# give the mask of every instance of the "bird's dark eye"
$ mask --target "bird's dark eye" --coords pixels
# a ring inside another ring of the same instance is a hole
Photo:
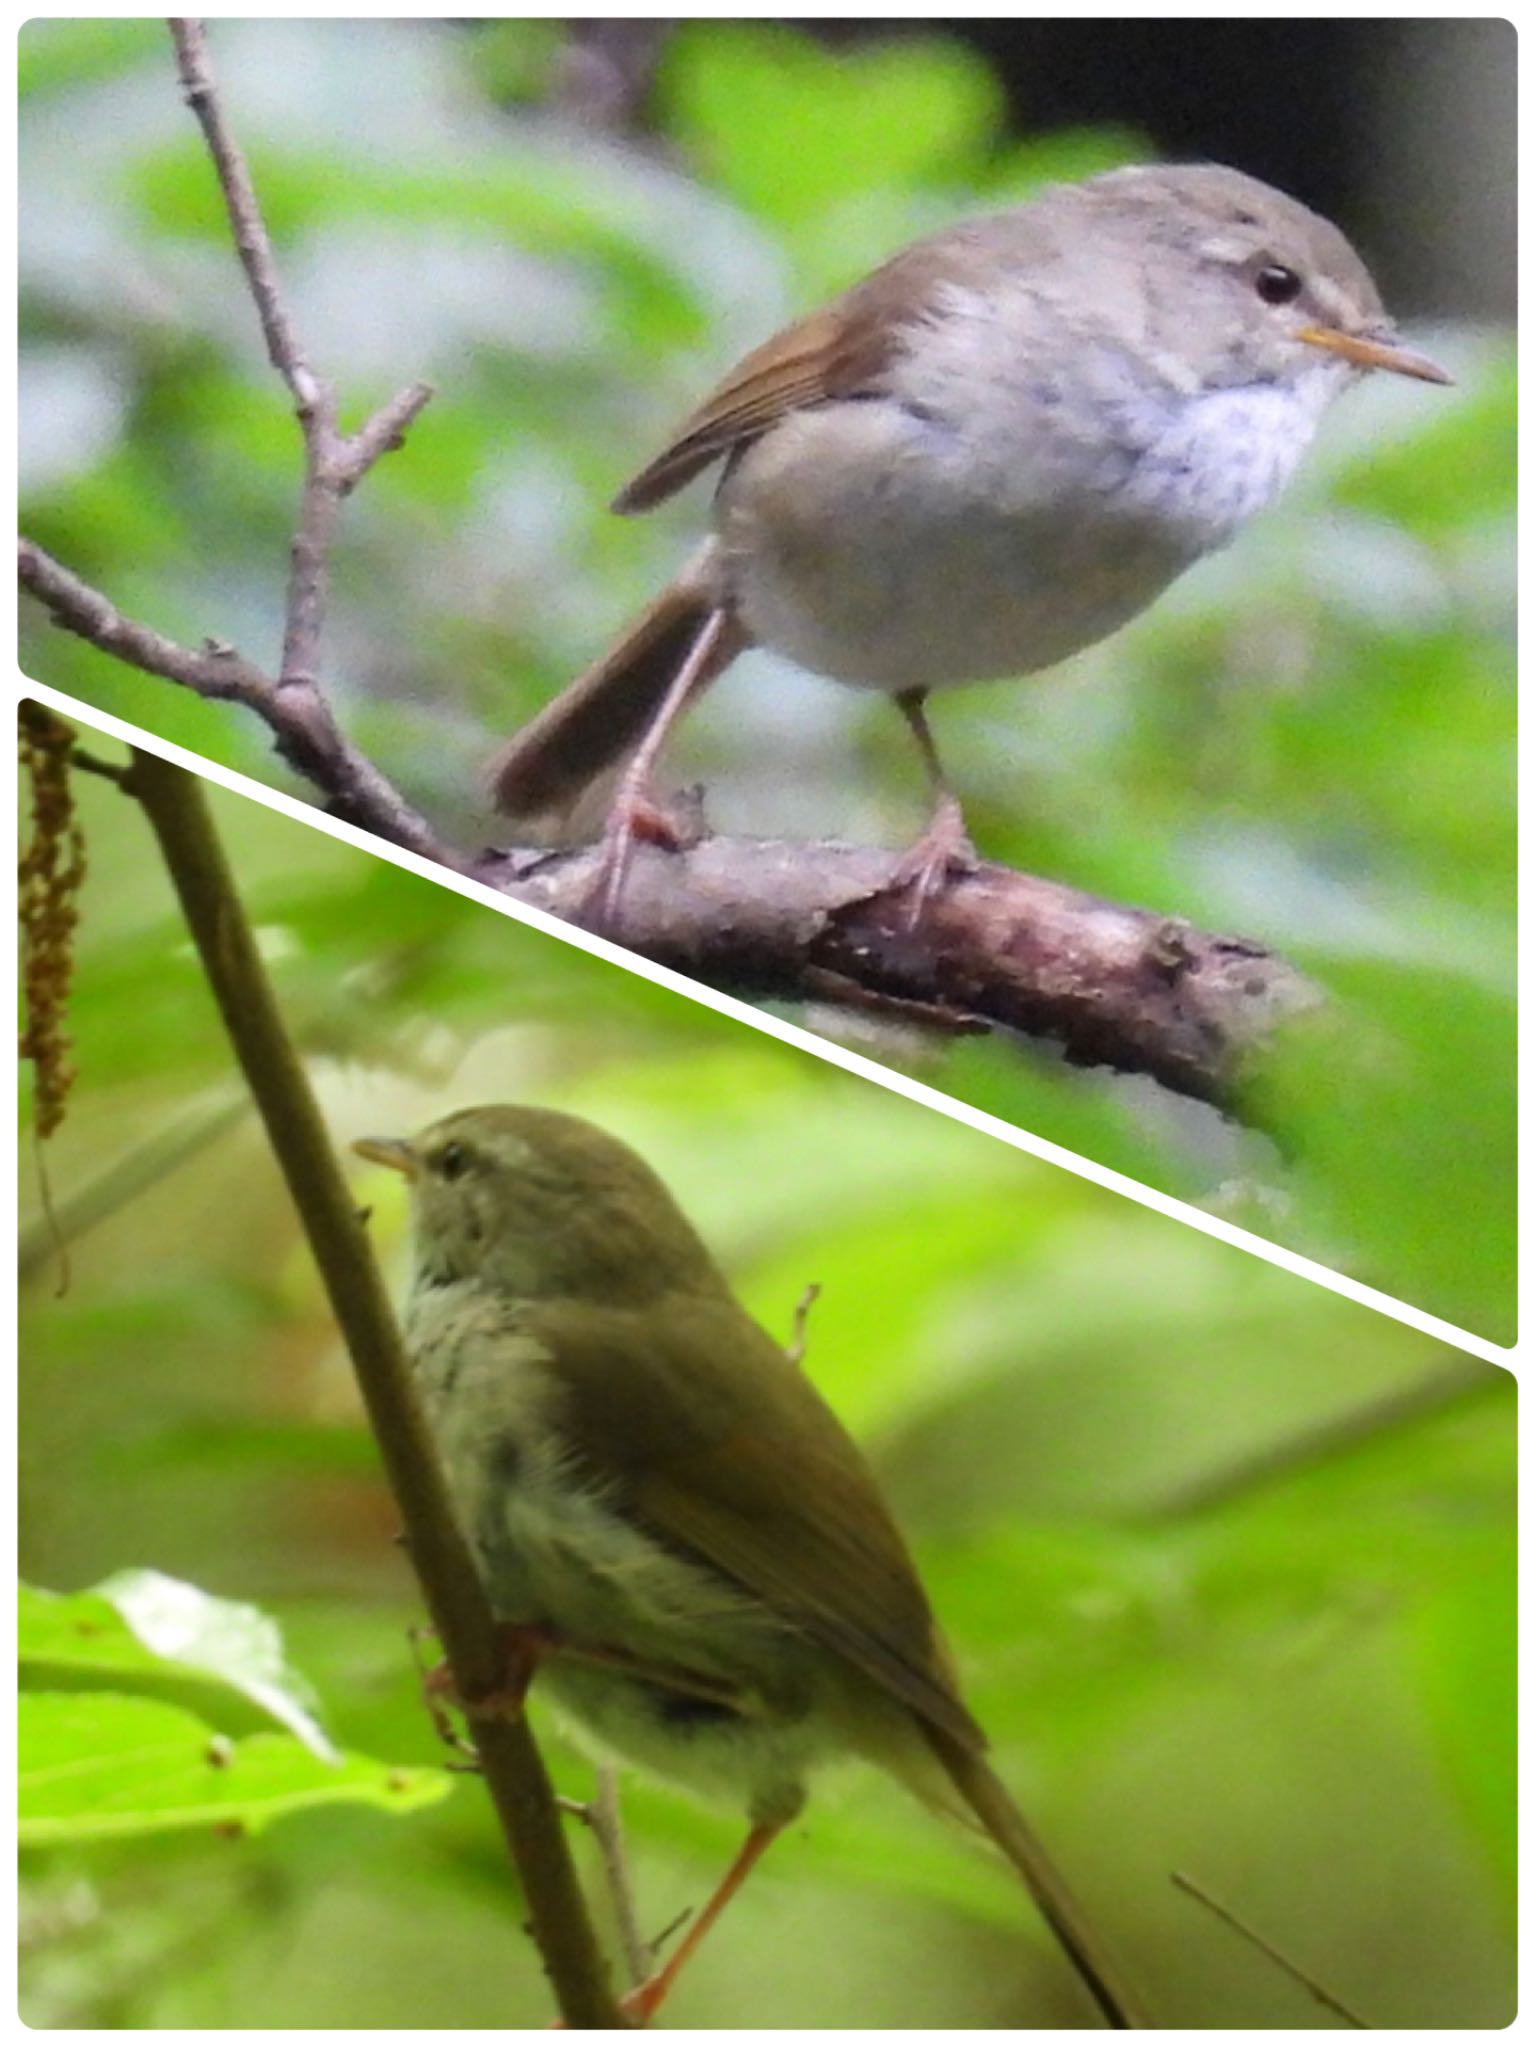
[[[470,1164],[470,1153],[467,1147],[457,1142],[451,1142],[442,1148],[435,1162],[438,1171],[445,1180],[453,1180],[461,1176]]]
[[[1268,305],[1279,306],[1293,302],[1303,290],[1303,281],[1299,274],[1287,266],[1269,263],[1259,270],[1255,278],[1255,287],[1262,300]]]

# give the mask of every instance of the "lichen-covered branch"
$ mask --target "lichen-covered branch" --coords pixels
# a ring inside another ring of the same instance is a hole
[[[707,837],[680,851],[640,846],[626,887],[621,938],[650,959],[746,996],[838,1002],[955,1031],[1007,1030],[1056,1041],[1071,1064],[1148,1074],[1179,1093],[1235,1110],[1245,1073],[1279,1025],[1322,1004],[1322,992],[1288,963],[1250,940],[1203,933],[1183,921],[1109,902],[1064,885],[988,863],[947,883],[913,915],[910,894],[892,887],[897,855],[835,843]],[[591,893],[597,850],[566,853],[511,852],[483,857],[472,872],[520,901],[580,923]]]
[[[896,855],[842,844],[708,837],[678,851],[638,846],[624,893],[622,926],[610,934],[649,959],[741,996],[845,1005],[947,1031],[1004,1030],[1055,1041],[1072,1064],[1148,1074],[1172,1090],[1241,1114],[1241,1081],[1278,1025],[1322,1003],[1321,991],[1281,958],[1248,939],[1210,935],[1182,922],[988,863],[935,891],[913,918],[909,896],[892,889]],[[269,724],[282,756],[321,792],[328,812],[577,925],[589,919],[597,851],[493,850],[474,859],[445,845],[372,763],[344,740],[316,692],[286,690],[219,642],[190,650],[131,620],[37,547],[21,542],[20,578],[63,626],[124,661],[205,695],[237,701]]]

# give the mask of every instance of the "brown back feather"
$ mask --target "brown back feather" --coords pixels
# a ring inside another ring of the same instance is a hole
[[[580,1460],[608,1485],[636,1521],[761,1599],[790,1626],[844,1658],[961,1749],[980,1749],[986,1740],[960,1699],[945,1648],[909,1553],[861,1453],[811,1383],[723,1288],[718,1296],[672,1296],[665,1317],[606,1310],[592,1303],[542,1302],[527,1312],[526,1327],[547,1346],[565,1396],[558,1422]]]
[[[887,356],[886,339],[848,321],[845,301],[839,301],[787,327],[748,354],[675,433],[664,450],[633,478],[614,499],[612,510],[627,514],[647,511],[667,499],[718,458],[756,438],[791,411],[830,399],[854,396],[877,376]]]

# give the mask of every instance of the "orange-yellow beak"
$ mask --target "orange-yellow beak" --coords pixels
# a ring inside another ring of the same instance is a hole
[[[1300,330],[1297,339],[1330,351],[1363,367],[1387,370],[1434,384],[1451,385],[1455,380],[1429,356],[1402,346],[1391,336],[1351,334],[1339,329],[1314,326]]]
[[[351,1149],[358,1155],[372,1162],[399,1172],[411,1181],[417,1179],[421,1170],[421,1161],[419,1156],[407,1141],[393,1138],[363,1138],[353,1142]]]

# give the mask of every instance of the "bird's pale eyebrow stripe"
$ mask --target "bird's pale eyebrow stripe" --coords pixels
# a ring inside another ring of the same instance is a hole
[[[1225,234],[1215,234],[1204,245],[1204,252],[1214,261],[1236,263],[1245,262],[1257,256],[1262,256],[1265,262],[1277,262],[1281,260],[1265,254],[1254,246],[1251,240]]]

